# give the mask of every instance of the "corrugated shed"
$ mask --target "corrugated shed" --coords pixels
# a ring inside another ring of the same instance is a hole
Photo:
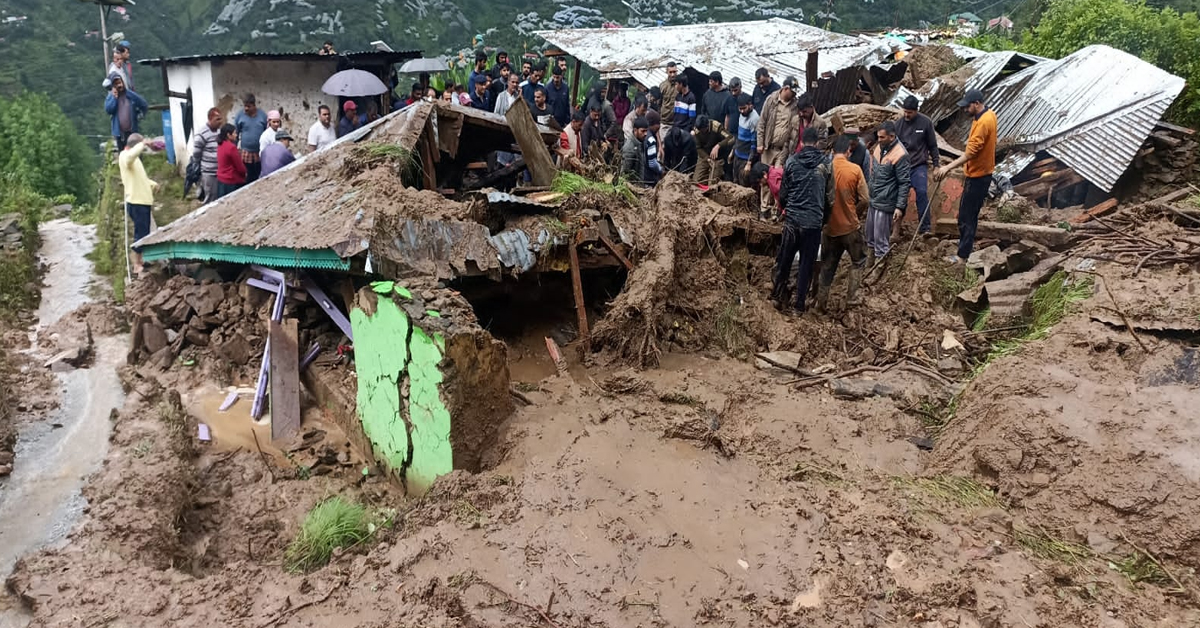
[[[914,93],[903,87],[896,92],[888,104],[892,106],[900,106],[904,98],[911,94],[916,96],[921,103],[921,112],[930,117],[935,123],[955,115],[959,110],[957,103],[968,89],[985,89],[995,81],[1003,72],[1017,70],[1046,60],[1045,58],[1009,51],[983,53],[949,75],[932,79]]]
[[[402,51],[366,51],[341,53],[337,56],[321,55],[314,52],[288,53],[256,52],[243,52],[189,55],[161,58],[139,59],[138,63],[144,65],[168,65],[194,63],[204,61],[224,61],[244,59],[306,61],[330,60],[335,61],[340,57],[345,57],[353,63],[386,64],[400,63],[407,60],[421,57],[422,50],[404,50]]]
[[[746,84],[752,82],[757,67],[766,67],[778,79],[791,74],[804,81],[808,49],[819,49],[818,66],[821,73],[878,62],[892,52],[887,43],[880,39],[845,35],[779,18],[758,21],[702,24],[628,29],[570,29],[536,32],[550,43],[599,71],[603,78],[631,78],[645,85],[657,85],[666,79],[665,69],[668,62],[673,61],[702,73],[720,71],[726,81],[736,76]]]
[[[1110,191],[1167,109],[1183,89],[1184,80],[1122,51],[1102,45],[1084,48],[1060,60],[1042,62],[1000,81],[985,92],[986,102],[997,114],[999,143],[1013,149],[998,169],[1015,174],[1039,151],[1044,150],[1072,168],[1087,180],[1105,191]],[[965,143],[970,120],[960,119],[946,135]]]

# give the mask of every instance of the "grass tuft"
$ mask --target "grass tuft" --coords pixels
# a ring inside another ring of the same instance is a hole
[[[965,267],[961,268],[953,266],[948,267],[940,268],[932,275],[934,298],[939,304],[948,309],[953,307],[958,294],[976,285],[981,275],[976,271]]]
[[[1024,216],[1021,206],[1012,204],[1004,204],[999,207],[996,212],[996,221],[1002,223],[1008,223],[1013,224],[1023,222]]]
[[[327,564],[336,548],[349,548],[368,539],[372,531],[367,511],[362,505],[335,496],[318,504],[306,515],[299,534],[285,550],[285,568],[292,573],[309,572]]]
[[[1025,530],[1014,528],[1013,535],[1014,541],[1032,555],[1042,559],[1051,560],[1074,566],[1078,566],[1095,555],[1087,546],[1056,538],[1043,528]]]
[[[728,355],[739,358],[747,356],[750,352],[751,344],[746,323],[742,316],[742,310],[738,298],[731,298],[717,312],[715,322],[716,335],[722,347]]]
[[[625,181],[617,177],[612,183],[598,182],[583,176],[565,171],[560,171],[552,183],[551,189],[555,192],[567,195],[572,195],[588,191],[621,196],[630,203],[636,202],[636,198]]]
[[[1164,586],[1173,584],[1173,580],[1162,568],[1157,562],[1142,552],[1136,552],[1131,555],[1122,559],[1109,561],[1109,566],[1121,574],[1132,584],[1146,583]]]
[[[936,476],[925,478],[899,478],[898,482],[912,487],[924,494],[943,502],[966,508],[1003,508],[1003,503],[989,488],[971,478],[958,476]]]

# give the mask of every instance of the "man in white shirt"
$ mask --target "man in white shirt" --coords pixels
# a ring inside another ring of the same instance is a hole
[[[260,137],[260,149],[276,142],[276,134],[282,125],[281,115],[278,110],[270,110],[267,115],[268,124],[267,128]]]
[[[320,105],[318,110],[319,112],[319,120],[313,124],[309,131],[307,142],[309,152],[313,152],[318,150],[333,142],[337,139],[337,132],[331,121],[331,111],[329,107],[325,105]]]
[[[505,115],[509,109],[521,96],[518,89],[520,81],[519,75],[513,74],[509,74],[508,78],[507,89],[497,96],[494,113],[501,115]]]

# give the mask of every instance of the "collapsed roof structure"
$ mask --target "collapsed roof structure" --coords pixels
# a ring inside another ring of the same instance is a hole
[[[982,89],[987,105],[997,113],[999,148],[1008,152],[997,166],[997,174],[1012,178],[1023,171],[1044,150],[1104,192],[1111,191],[1184,86],[1184,80],[1132,55],[1104,45],[1092,45],[1056,61],[1010,51],[983,54],[951,74],[931,81],[915,92],[923,111],[937,123],[950,120],[947,126],[939,125],[947,139],[963,145],[969,132],[970,120],[962,114],[956,118],[958,100],[969,89]],[[897,107],[911,91],[901,87],[889,103]]]
[[[804,84],[817,77],[807,77],[809,52],[817,51],[816,74],[824,79],[817,92],[831,91],[834,95],[823,108],[818,98],[818,111],[849,101],[858,85],[859,69],[881,62],[894,51],[885,39],[834,33],[820,28],[779,18],[756,21],[700,24],[628,29],[567,29],[535,32],[542,38],[599,72],[602,79],[631,79],[645,86],[656,86],[666,79],[666,65],[672,61],[701,75],[719,71],[726,80],[737,76],[749,85],[758,67],[765,67],[778,79],[794,75]]]

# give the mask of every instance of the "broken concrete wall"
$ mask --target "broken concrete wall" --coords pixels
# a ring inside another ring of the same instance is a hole
[[[360,291],[350,318],[355,337],[355,359],[358,385],[357,409],[362,429],[370,443],[372,457],[413,494],[423,494],[436,478],[455,469],[478,471],[482,453],[493,444],[499,424],[512,412],[505,345],[477,326],[467,304],[459,299],[434,300],[437,292],[428,290],[419,295],[393,282],[378,282]],[[452,305],[445,314],[434,307]]]

